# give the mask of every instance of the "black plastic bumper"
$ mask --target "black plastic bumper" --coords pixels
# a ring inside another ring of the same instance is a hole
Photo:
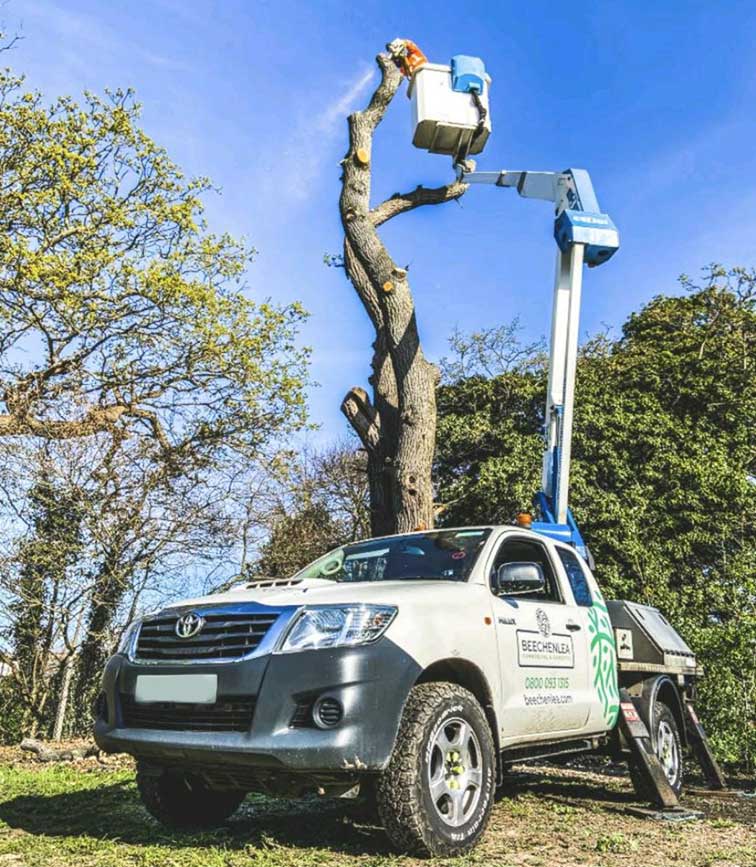
[[[385,767],[391,754],[405,700],[421,669],[415,661],[385,637],[374,644],[362,647],[268,655],[233,663],[185,665],[139,665],[120,655],[110,658],[102,681],[107,704],[107,722],[101,717],[95,724],[95,741],[106,752],[125,752],[155,764],[208,765],[226,764],[294,773],[376,771]],[[137,675],[191,673],[215,673],[218,677],[218,694],[228,699],[256,697],[253,721],[247,731],[183,731],[125,727],[119,695],[134,696]],[[291,727],[297,705],[324,695],[335,697],[345,710],[342,721],[335,728]]]

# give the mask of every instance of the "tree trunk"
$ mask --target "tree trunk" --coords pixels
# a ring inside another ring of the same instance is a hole
[[[73,656],[69,654],[64,661],[60,687],[60,692],[57,705],[53,729],[52,739],[58,743],[62,738],[64,724],[67,711],[70,692],[70,688],[73,671]]]
[[[377,126],[402,82],[402,75],[396,62],[403,43],[398,39],[389,46],[389,53],[376,57],[382,78],[366,109],[349,116],[349,149],[344,159],[340,211],[345,234],[344,267],[376,331],[370,381],[373,388],[372,402],[364,390],[354,386],[342,401],[342,409],[368,452],[372,534],[379,535],[432,527],[434,518],[431,469],[435,445],[436,421],[435,392],[439,377],[438,368],[425,359],[419,339],[414,302],[406,271],[395,264],[379,236],[376,227],[399,214],[426,204],[437,204],[459,198],[468,187],[460,182],[434,189],[419,188],[405,195],[397,194],[371,210],[370,203],[372,137]]]
[[[128,568],[121,562],[122,554],[119,540],[115,540],[106,555],[94,582],[84,637],[78,656],[76,671],[75,700],[76,720],[87,726],[91,714],[92,702],[96,694],[104,664],[113,649],[111,629],[114,616],[128,586]]]
[[[83,613],[77,619],[72,645],[67,644],[68,654],[64,661],[60,685],[60,689],[52,735],[53,740],[59,742],[62,738],[69,701],[71,684],[75,666],[74,663],[82,625]]]

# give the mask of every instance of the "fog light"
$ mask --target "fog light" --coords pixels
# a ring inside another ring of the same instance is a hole
[[[328,697],[317,700],[313,709],[313,720],[318,727],[326,729],[335,727],[340,723],[343,717],[343,708],[339,701],[334,698]]]

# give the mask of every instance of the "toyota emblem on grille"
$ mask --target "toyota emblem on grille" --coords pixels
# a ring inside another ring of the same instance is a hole
[[[203,628],[205,621],[200,615],[194,612],[189,612],[178,618],[175,625],[175,632],[178,637],[184,639],[188,639],[197,635]]]

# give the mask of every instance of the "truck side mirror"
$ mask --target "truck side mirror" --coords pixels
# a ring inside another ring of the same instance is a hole
[[[498,595],[518,595],[544,591],[546,586],[545,577],[541,565],[534,562],[511,562],[500,565],[496,572],[496,590]]]

